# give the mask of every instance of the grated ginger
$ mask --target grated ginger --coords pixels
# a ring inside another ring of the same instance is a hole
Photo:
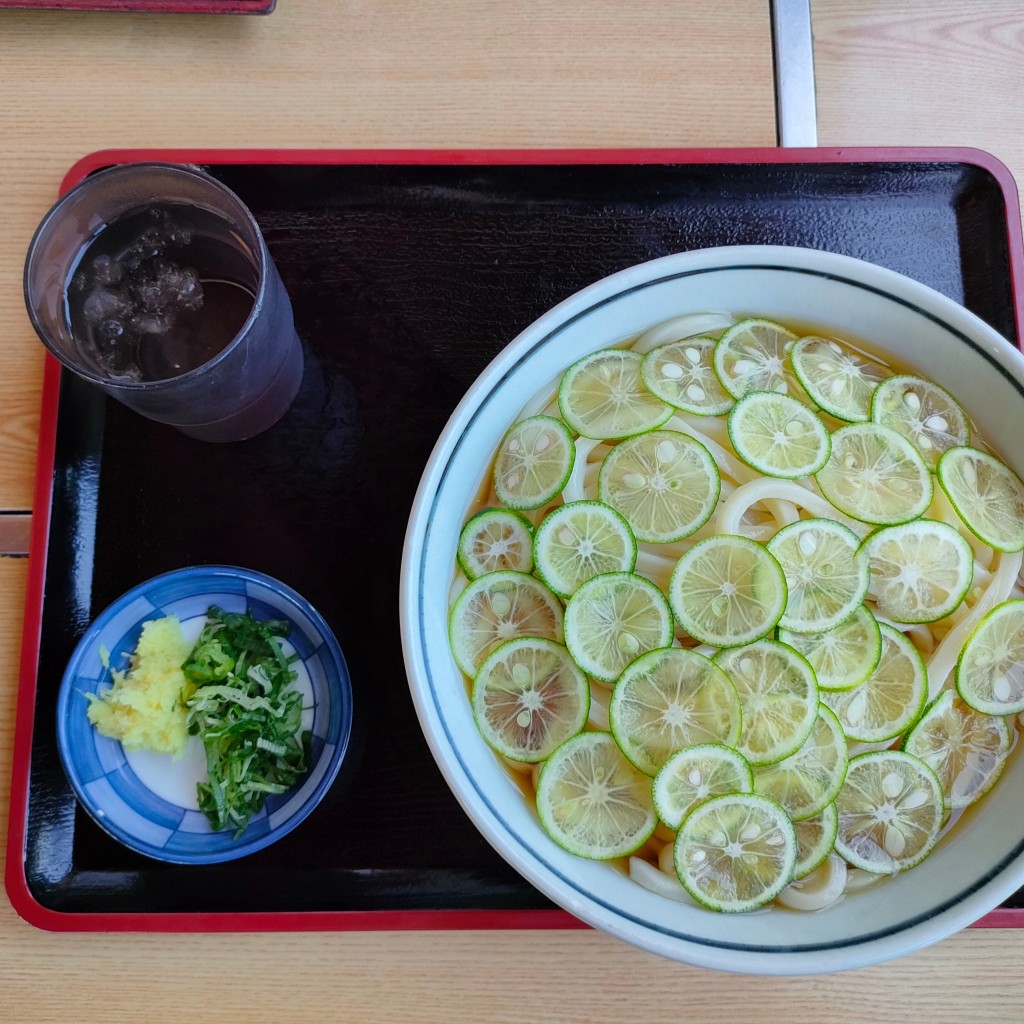
[[[195,687],[187,681],[181,668],[192,648],[185,641],[177,615],[144,622],[137,648],[130,658],[130,667],[127,672],[112,671],[113,685],[102,693],[89,695],[88,719],[101,734],[120,741],[127,750],[147,749],[181,758],[188,740],[185,703]]]

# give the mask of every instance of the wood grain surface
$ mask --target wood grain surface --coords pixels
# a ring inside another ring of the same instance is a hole
[[[819,145],[965,145],[987,149],[1007,164],[1019,182],[1024,179],[1024,6],[1017,0],[884,0],[812,0],[819,136]]]
[[[767,0],[730,0],[729,4],[545,0],[512,5],[501,0],[283,0],[269,18],[200,18],[10,12],[0,13],[0,503],[0,510],[30,506],[42,352],[24,316],[20,280],[25,247],[70,163],[88,151],[107,146],[538,146],[771,145],[775,138]],[[16,1022],[137,1022],[235,1017],[248,1021],[557,1022],[661,1020],[803,1024],[890,1019],[1004,1022],[1024,1020],[1023,933],[971,929],[899,961],[842,975],[794,979],[747,978],[702,971],[657,959],[591,931],[201,935],[72,935],[41,932],[19,920],[5,899],[0,902],[0,1020]],[[908,0],[814,0],[821,144],[969,144],[988,148],[1024,174],[1021,14],[1006,0],[944,0],[923,6]],[[0,731],[0,794],[8,791],[26,560],[0,558]],[[6,798],[0,799],[0,839],[6,838]]]
[[[775,138],[769,15],[766,0],[733,0],[727,5],[666,4],[658,0],[508,3],[501,0],[287,0],[269,17],[158,16],[31,11],[0,11],[0,359],[0,510],[29,508],[43,352],[24,314],[20,274],[31,233],[52,201],[67,167],[87,152],[108,147],[578,147],[772,145]]]

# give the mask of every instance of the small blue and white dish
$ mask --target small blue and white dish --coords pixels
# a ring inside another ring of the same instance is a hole
[[[351,683],[341,648],[323,617],[301,595],[277,580],[253,570],[229,566],[197,566],[169,572],[138,585],[105,609],[82,637],[64,673],[57,704],[57,740],[65,771],[81,805],[107,833],[134,851],[160,861],[198,865],[230,861],[265,848],[292,830],[311,813],[335,780],[344,758],[352,725]],[[126,671],[146,621],[177,614],[187,641],[197,639],[211,604],[233,613],[250,611],[257,619],[285,619],[292,627],[286,643],[297,653],[295,685],[304,692],[303,728],[312,730],[310,771],[291,791],[270,797],[236,840],[233,828],[215,832],[197,804],[196,783],[207,779],[202,744],[193,738],[183,759],[146,751],[126,751],[119,741],[100,735],[87,718],[88,694],[97,694],[112,685],[112,670]]]

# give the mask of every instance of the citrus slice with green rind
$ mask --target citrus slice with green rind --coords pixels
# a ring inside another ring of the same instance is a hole
[[[907,736],[902,748],[924,761],[937,775],[942,786],[947,808],[962,808],[974,803],[992,787],[1001,774],[1011,747],[1012,733],[1004,717],[977,712],[964,703],[953,691],[946,690],[933,702]]]
[[[474,680],[472,702],[476,723],[485,740],[502,755],[516,761],[535,762],[544,760],[563,742],[581,731],[586,723],[590,705],[589,682],[573,661],[565,647],[552,641],[533,637],[520,637],[494,650],[483,663]]]
[[[880,364],[853,350],[835,339],[809,336],[798,340],[791,350],[790,357],[794,373],[814,402],[837,419],[849,422],[863,422],[870,419],[870,406],[872,394],[879,383],[890,375],[890,371]]]
[[[753,789],[753,777],[750,765],[733,747],[715,743],[704,743],[680,749],[665,762],[655,777],[653,788],[654,803],[660,819],[670,829],[677,830],[692,810],[709,799],[732,793],[751,793]]]
[[[955,529],[942,522],[920,519],[910,523],[878,529],[867,538],[864,545],[870,568],[870,590],[880,614],[901,623],[926,623],[942,619],[959,607],[973,582],[974,556],[969,544]]]
[[[590,354],[571,366],[563,375],[558,392],[559,409],[567,424],[584,437],[596,439],[617,439],[635,435],[660,426],[672,415],[672,408],[652,394],[643,383],[640,372],[643,356],[630,350],[606,349]]]
[[[957,663],[955,677],[957,690],[964,702],[976,711],[992,715],[1016,714],[1024,710],[1024,600],[1013,599],[996,606],[983,618],[964,646]]]
[[[508,570],[530,573],[533,568],[533,527],[525,517],[509,509],[489,508],[477,513],[466,522],[460,535],[457,550],[457,561],[464,574],[471,580],[493,571]]]
[[[534,558],[537,573],[555,594],[567,599],[586,581],[603,573],[634,570],[637,554],[636,541],[626,520],[607,504],[591,500],[581,500],[559,506],[547,515],[538,527],[534,536]]]
[[[672,572],[669,588],[671,607],[684,630],[700,642],[715,647],[741,646],[763,636],[775,628],[786,606],[787,594],[785,575],[777,560],[761,545],[747,538],[733,535],[715,535],[696,544],[684,554]]]
[[[641,365],[641,376],[648,389],[658,398],[676,408],[693,414],[715,416],[726,412],[733,406],[733,398],[723,387],[714,370],[713,355],[717,340],[706,337],[696,337],[677,341],[655,348],[646,355]]]
[[[500,571],[486,574],[471,582],[456,599],[449,616],[449,635],[452,652],[458,666],[468,676],[474,676],[485,659],[500,645],[521,636],[539,637],[561,642],[563,637],[563,611],[560,602],[543,583],[528,574],[512,571]]]
[[[553,417],[538,414],[518,422],[506,433],[498,449],[493,470],[494,492],[502,503],[513,509],[530,509],[542,507],[561,492],[570,475],[575,457],[574,438],[564,423]]]
[[[670,645],[673,633],[672,615],[666,598],[654,584],[645,578],[631,573],[611,573],[597,576],[583,584],[568,601],[565,612],[565,643],[577,663],[588,675],[605,682],[614,682],[628,664],[645,652]]]
[[[953,396],[930,380],[912,375],[896,375],[882,382],[873,393],[871,407],[871,418],[874,422],[893,428],[912,443],[930,469],[934,470],[943,452],[953,447],[967,445],[970,435],[967,417]]]
[[[893,740],[915,722],[924,707],[928,691],[927,672],[921,656],[911,641],[897,630],[885,623],[879,623],[882,639],[882,654],[878,666],[865,681],[852,689],[840,692],[821,691],[821,700],[834,711],[848,739],[872,743]]]
[[[736,690],[726,673],[704,656],[684,648],[666,648],[645,653],[626,667],[615,686],[609,705],[610,728],[623,753],[642,771],[653,777],[674,752],[694,744],[717,743],[733,746],[739,738],[741,729],[740,705]]]
[[[985,543],[1001,551],[1014,552],[1024,549],[1024,484],[1017,475],[998,459],[988,453],[968,447],[953,447],[944,453],[937,465],[937,477],[950,502],[966,526]]]
[[[600,498],[624,516],[639,540],[654,543],[673,542],[687,537],[707,522],[717,503],[721,487],[719,471],[713,458],[704,445],[679,431],[655,430],[617,444],[605,458],[599,474],[598,491]]]
[[[819,867],[833,850],[838,829],[838,812],[834,802],[829,804],[819,813],[794,823],[798,842],[797,862],[794,871],[794,880],[799,880],[809,875]]]
[[[677,834],[673,854],[676,871],[683,885],[693,898],[709,909],[724,912],[748,912],[770,903],[792,880],[797,854],[797,838],[793,824],[783,809],[772,801],[754,794],[734,794],[716,797],[700,805],[687,816]]]
[[[806,634],[780,628],[778,634],[779,640],[793,647],[807,659],[814,670],[820,690],[842,691],[851,689],[866,680],[878,665],[882,652],[882,640],[878,622],[867,607],[862,605],[855,610],[852,616],[837,626],[824,632]]]
[[[891,525],[909,521],[921,515],[931,503],[933,492],[931,475],[918,452],[906,438],[889,427],[873,423],[860,423],[840,428],[833,433],[831,456],[815,478],[823,494],[832,505],[852,518],[878,525]]]
[[[814,474],[823,467],[830,453],[829,432],[811,408],[789,395],[772,392],[757,391],[748,393],[736,402],[728,417],[729,437],[736,452],[746,463],[765,475],[786,479],[796,479]]]
[[[741,647],[719,651],[712,660],[727,673],[739,696],[742,719],[740,739],[735,745],[752,766],[774,764],[796,753],[810,736],[818,714],[818,688],[810,664],[792,648],[776,641],[764,639]]]
[[[585,858],[601,860],[626,856],[644,844],[655,830],[657,819],[651,796],[651,780],[632,765],[621,752],[611,735],[605,732],[584,732],[561,745],[546,762],[541,770],[536,793],[537,808],[542,825],[551,838],[569,852]]]
[[[753,391],[769,391],[784,394],[800,394],[800,385],[792,378],[787,356],[797,337],[791,330],[769,320],[751,318],[740,322],[724,332],[714,350],[713,363],[718,379],[733,398],[738,399]]]
[[[835,848],[851,865],[876,874],[894,874],[914,866],[926,857],[938,840],[944,817],[944,806],[941,786],[934,772],[921,760],[905,752],[887,750],[861,754],[851,759],[845,782],[836,800],[839,822]]]
[[[852,530],[833,520],[811,518],[795,522],[782,528],[767,544],[768,551],[779,561],[786,578],[788,594],[786,609],[779,622],[780,627],[804,633],[827,631],[849,618],[864,601],[869,585],[868,560],[861,550],[861,541]]]
[[[838,720],[827,706],[819,704],[816,718],[809,736],[795,753],[775,764],[754,769],[754,791],[772,799],[784,807],[794,821],[799,821],[817,814],[834,800],[845,779],[848,761],[846,737]]]

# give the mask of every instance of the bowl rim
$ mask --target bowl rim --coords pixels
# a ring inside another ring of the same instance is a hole
[[[928,945],[973,922],[1024,884],[1024,842],[959,897],[886,932],[861,937],[854,943],[829,943],[829,948],[741,946],[656,933],[646,921],[623,914],[565,877],[510,829],[460,759],[455,738],[446,728],[433,687],[417,619],[422,587],[421,571],[433,509],[445,471],[488,396],[537,348],[585,314],[637,290],[678,277],[718,269],[777,270],[811,274],[866,289],[908,307],[955,334],[1024,395],[1024,356],[994,329],[957,302],[906,275],[854,257],[802,247],[747,245],[718,247],[673,254],[623,269],[577,291],[532,322],[494,358],[467,390],[438,439],[423,472],[412,507],[403,552],[400,597],[402,640],[410,691],[426,741],[451,790],[477,828],[506,861],[553,901],[588,923],[651,952],[697,965],[745,973],[804,974],[850,969],[876,963]],[[1016,873],[1005,870],[1016,862]]]
[[[291,586],[264,572],[224,563],[181,567],[147,578],[117,597],[94,617],[77,643],[65,668],[58,691],[56,714],[58,752],[64,772],[80,806],[105,833],[137,854],[158,862],[183,865],[211,865],[235,860],[266,848],[289,833],[307,818],[322,800],[338,775],[351,738],[353,703],[350,673],[345,657],[332,629],[319,611]],[[189,578],[200,584],[190,593],[197,595],[213,590],[217,579],[239,579],[265,586],[303,617],[318,632],[338,674],[340,691],[331,695],[339,701],[340,717],[339,734],[325,772],[302,805],[282,823],[266,832],[223,849],[196,853],[161,854],[155,847],[138,845],[131,835],[113,827],[86,792],[68,736],[69,702],[83,657],[96,635],[124,608],[159,584]]]

